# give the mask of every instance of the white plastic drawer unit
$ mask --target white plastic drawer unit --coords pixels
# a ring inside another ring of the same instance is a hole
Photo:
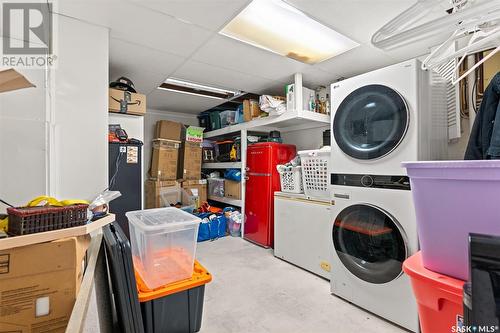
[[[294,194],[290,193],[276,192],[274,198],[275,209],[274,228],[274,255],[277,257],[327,279],[330,280],[330,261],[331,255],[330,251],[331,235],[331,212],[332,206],[330,202],[325,200],[308,200],[304,194]]]

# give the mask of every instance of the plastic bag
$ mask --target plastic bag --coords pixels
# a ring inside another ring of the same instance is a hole
[[[241,180],[241,170],[239,169],[227,169],[224,173],[224,178],[226,179],[235,181],[240,182]]]
[[[240,237],[241,235],[242,216],[240,212],[235,210],[233,211],[226,211],[225,214],[229,231],[230,235],[234,237]]]
[[[121,192],[117,191],[115,191],[105,190],[97,195],[97,197],[90,203],[89,208],[91,210],[103,205],[106,205],[111,201],[121,196]]]
[[[267,113],[269,113],[269,115],[279,115],[285,112],[286,110],[286,104],[284,99],[280,99],[280,98],[268,95],[262,95],[259,99],[259,103],[261,110]]]

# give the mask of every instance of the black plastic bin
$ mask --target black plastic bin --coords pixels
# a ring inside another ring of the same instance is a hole
[[[148,289],[140,279],[137,280],[138,286],[138,295],[140,303],[145,332],[150,333],[192,333],[200,331],[202,320],[205,284],[211,281],[211,274],[195,260],[194,270],[192,278],[174,283],[152,290]]]
[[[212,130],[211,125],[210,115],[209,112],[208,112],[204,111],[206,112],[202,112],[196,117],[198,118],[199,126],[204,128],[206,132]]]
[[[201,327],[205,285],[198,287],[146,302],[140,304],[145,331],[153,333],[165,332],[172,333],[176,332],[191,333],[198,332]]]

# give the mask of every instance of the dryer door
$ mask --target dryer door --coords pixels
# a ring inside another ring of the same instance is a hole
[[[402,96],[394,90],[386,86],[380,85],[367,85],[352,92],[342,101],[335,113],[333,125],[333,132],[337,144],[344,153],[354,158],[362,160],[369,160],[383,157],[395,149],[403,139],[407,131],[409,122],[409,113],[408,108]]]
[[[344,209],[336,216],[332,233],[334,248],[342,264],[355,276],[369,283],[380,284],[390,282],[402,274],[402,264],[407,256],[406,240],[396,220],[386,212],[374,206],[366,204],[355,204]]]

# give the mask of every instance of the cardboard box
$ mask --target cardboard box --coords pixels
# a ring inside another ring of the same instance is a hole
[[[16,90],[26,88],[33,87],[37,87],[32,83],[24,76],[15,70],[11,68],[12,69],[8,69],[0,71],[0,92],[4,92]]]
[[[161,192],[163,188],[172,187],[181,187],[177,181],[170,181],[150,180],[146,180],[145,187],[145,208],[148,209],[155,208],[159,208],[163,207],[162,202],[161,196]]]
[[[250,121],[254,118],[259,117],[261,112],[261,110],[259,106],[259,102],[255,100],[244,100],[243,103],[243,114],[244,120],[245,122]]]
[[[88,236],[76,237],[0,251],[0,332],[4,333],[57,332],[65,332],[80,286],[82,277],[82,263],[90,241]]]
[[[207,181],[206,179],[202,179],[200,180],[187,180],[182,182],[182,188],[189,191],[192,195],[198,196],[199,200],[198,206],[202,203],[207,201]]]
[[[153,140],[152,156],[151,160],[150,175],[152,178],[160,180],[177,180],[177,170],[178,166],[179,154],[180,141],[166,140],[161,139]]]
[[[181,123],[165,120],[161,120],[156,123],[155,134],[155,139],[162,139],[179,141],[183,140],[184,131],[184,127]]]
[[[201,179],[202,150],[201,144],[197,143],[187,142],[183,142],[180,149],[178,175],[178,179],[189,180],[196,180]]]
[[[146,112],[146,96],[142,94],[137,93],[133,93],[121,90],[109,88],[109,112],[116,113],[130,114],[143,116]]]
[[[226,179],[225,182],[224,196],[229,198],[241,200],[241,182],[239,182],[231,180]]]

